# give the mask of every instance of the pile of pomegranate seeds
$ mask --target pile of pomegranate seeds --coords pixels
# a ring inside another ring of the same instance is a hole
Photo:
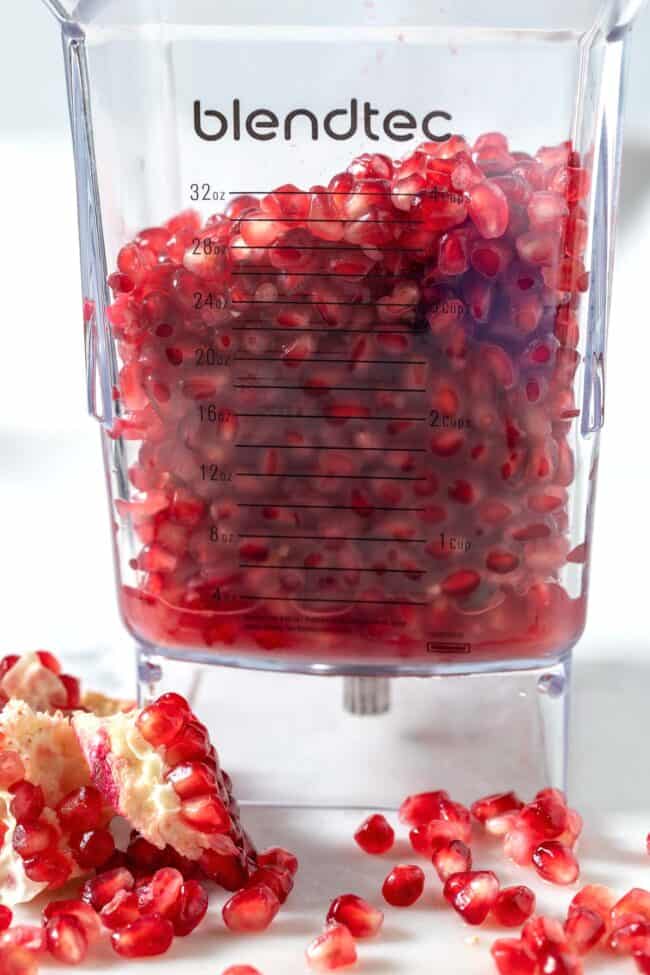
[[[458,135],[443,143],[424,143],[399,162],[378,154],[359,156],[326,184],[302,190],[288,183],[266,194],[233,197],[223,211],[205,220],[195,211],[182,212],[158,227],[144,229],[118,253],[109,318],[120,366],[114,429],[130,465],[128,496],[115,499],[116,521],[132,558],[121,588],[122,610],[132,632],[151,644],[254,654],[355,655],[430,659],[446,633],[475,656],[542,655],[573,643],[584,625],[584,597],[571,598],[564,583],[568,566],[577,574],[587,558],[587,539],[572,547],[569,528],[577,530],[569,496],[574,477],[581,297],[589,283],[584,261],[590,179],[586,164],[568,142],[530,154],[510,149],[504,135],[488,132],[471,145]]]

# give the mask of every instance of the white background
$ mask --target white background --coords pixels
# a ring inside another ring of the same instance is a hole
[[[6,7],[0,32],[0,316],[2,331],[0,341],[0,651],[47,646],[63,655],[74,669],[92,670],[102,685],[132,689],[132,651],[116,617],[108,523],[96,424],[86,417],[73,173],[59,42],[55,23],[36,0],[20,0]],[[650,778],[647,758],[650,685],[649,590],[650,447],[647,417],[650,377],[650,9],[640,16],[632,48],[619,235],[608,361],[606,421],[601,460],[589,623],[576,653],[576,700],[572,756],[572,793],[577,803],[598,815],[614,811],[635,833],[631,847],[643,850],[642,817],[650,830]],[[276,738],[281,732],[268,701],[275,697],[293,710],[296,696],[292,679],[228,675],[223,681],[231,700],[243,693],[255,736],[223,732],[230,746],[242,737],[241,755],[232,758],[250,795],[262,754],[277,761]],[[320,775],[337,767],[339,787],[345,772],[327,751],[326,733],[333,728],[355,738],[366,732],[361,723],[340,718],[338,692],[314,680],[302,684],[301,697],[314,709],[313,738],[307,722],[299,739],[294,737],[290,765]],[[270,796],[284,777],[265,769],[264,789]],[[640,854],[638,882],[648,887],[648,868]]]

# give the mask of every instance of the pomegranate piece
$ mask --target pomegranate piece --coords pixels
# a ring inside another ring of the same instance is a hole
[[[0,947],[17,946],[25,949],[36,954],[42,953],[46,951],[46,942],[44,929],[39,926],[27,924],[18,924],[8,929],[0,935]]]
[[[521,940],[508,938],[495,941],[490,950],[499,975],[536,975],[538,970],[536,959]]]
[[[383,912],[356,895],[352,894],[345,894],[336,898],[331,904],[327,914],[327,922],[333,922],[345,925],[355,939],[360,939],[374,937],[382,927],[384,918]]]
[[[392,869],[383,882],[382,891],[383,896],[387,903],[396,907],[410,907],[423,895],[425,876],[421,868],[415,865],[397,865]]]
[[[59,961],[65,964],[72,965],[78,964],[83,961],[88,952],[88,943],[83,925],[79,921],[74,915],[62,914],[57,914],[48,920],[45,926],[45,933],[48,952]]]
[[[508,813],[517,811],[523,807],[523,802],[518,798],[514,792],[502,792],[504,793],[493,794],[480,799],[473,803],[470,810],[473,816],[480,822],[485,824],[490,820]]]
[[[80,900],[67,899],[58,901],[52,901],[43,909],[43,921],[45,925],[51,919],[58,915],[66,915],[74,917],[82,927],[89,946],[100,938],[102,929],[100,920],[95,910],[88,904]]]
[[[221,975],[261,975],[258,969],[248,965],[233,965],[235,966],[229,966]]]
[[[585,954],[594,948],[599,943],[606,933],[606,925],[601,915],[587,908],[577,907],[570,912],[564,926],[567,942],[572,951],[580,955]]]
[[[282,848],[274,847],[258,853],[256,857],[256,862],[259,867],[272,866],[288,871],[293,878],[297,874],[299,866],[298,858],[292,853]]]
[[[574,855],[570,849],[557,841],[551,840],[538,846],[534,851],[532,857],[534,866],[541,877],[546,880],[559,885],[566,885],[574,883],[579,877],[579,865]]]
[[[472,865],[472,855],[468,846],[460,840],[453,840],[435,849],[432,856],[432,862],[441,881],[445,882],[452,874],[469,872]]]
[[[650,922],[650,892],[640,888],[633,888],[624,895],[624,896],[614,903],[611,909],[610,914],[612,922],[616,922],[622,917],[629,914],[637,914],[641,916],[646,920]]]
[[[82,889],[81,897],[84,902],[92,906],[96,911],[100,911],[104,906],[111,902],[117,893],[123,891],[130,891],[134,888],[135,882],[133,875],[124,868],[117,868],[98,875],[86,881]]]
[[[141,918],[137,920],[111,935],[111,943],[114,951],[122,957],[129,958],[150,957],[164,954],[171,946],[174,935],[172,924],[163,918],[153,916]]]
[[[0,932],[4,931],[11,925],[13,918],[13,914],[10,908],[4,905],[0,905]]]
[[[359,847],[367,853],[373,855],[381,855],[389,851],[395,843],[395,832],[384,816],[379,814],[374,814],[367,818],[355,832],[354,838]]]
[[[99,912],[99,916],[103,925],[110,930],[120,930],[141,917],[141,909],[138,896],[134,891],[119,890],[109,902],[103,906]]]
[[[245,853],[243,836],[236,806],[231,794],[229,781],[218,765],[207,731],[180,695],[167,693],[144,709],[103,716],[75,712],[71,721],[83,751],[95,785],[107,803],[126,818],[142,839],[161,851],[169,847],[187,860],[199,861],[206,852],[229,856]]]
[[[649,943],[650,933],[650,924],[639,915],[630,914],[621,916],[615,923],[608,940],[608,946],[615,954],[631,954],[636,950],[642,949]]]
[[[447,880],[443,889],[443,896],[463,919],[468,925],[481,925],[494,907],[499,890],[498,879],[492,871],[468,871],[450,876]]]
[[[431,821],[441,819],[441,804],[451,798],[445,790],[436,791],[408,796],[402,803],[399,809],[398,816],[401,823],[413,827],[425,825]]]
[[[550,945],[543,948],[540,952],[538,959],[539,971],[544,973],[544,975],[582,975],[583,969],[581,960],[576,956],[570,953],[561,951],[556,945]]]
[[[8,946],[6,947],[0,947],[0,972],[4,975],[37,975],[38,969],[38,960],[34,953],[23,948]]]
[[[328,925],[322,933],[306,948],[306,958],[308,966],[315,971],[331,971],[352,966],[357,962],[357,951],[355,941],[347,927],[341,924],[335,923]]]
[[[188,935],[200,924],[208,910],[208,896],[204,887],[197,880],[189,879],[182,884],[178,906],[176,911],[171,919],[173,924],[175,936],[183,937]]]
[[[523,942],[531,953],[538,959],[542,950],[550,944],[564,950],[567,946],[566,934],[560,922],[548,917],[539,915],[530,918],[523,926],[521,936]]]
[[[543,796],[522,809],[519,815],[518,826],[528,830],[543,839],[555,839],[561,835],[567,827],[568,817],[566,805],[552,796]]]
[[[584,887],[573,897],[568,909],[568,916],[580,909],[586,909],[599,915],[605,924],[606,928],[610,927],[612,910],[616,902],[616,896],[610,888],[600,884],[592,884]]]
[[[493,912],[496,922],[505,927],[519,927],[534,913],[536,902],[535,893],[525,885],[519,885],[501,889],[495,901]]]
[[[280,902],[275,893],[267,886],[259,885],[241,890],[234,894],[226,903],[223,908],[222,913],[225,924],[231,931],[253,933],[264,931],[271,925],[280,908]]]

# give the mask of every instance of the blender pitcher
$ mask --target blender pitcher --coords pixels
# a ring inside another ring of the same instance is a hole
[[[385,710],[388,677],[498,674],[502,683],[520,671],[534,682],[527,702],[539,713],[545,784],[564,784],[570,655],[585,623],[620,153],[621,106],[628,31],[641,3],[597,0],[432,4],[419,0],[333,0],[329,3],[184,0],[44,0],[61,24],[77,170],[89,410],[99,420],[111,507],[119,603],[123,621],[139,647],[141,687],[153,689],[172,661],[346,676],[346,705],[355,712]]]

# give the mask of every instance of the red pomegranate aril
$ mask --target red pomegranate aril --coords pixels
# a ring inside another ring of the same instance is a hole
[[[364,821],[354,834],[355,843],[365,852],[372,855],[381,855],[389,851],[395,843],[395,832],[384,816],[380,814],[373,814]]]
[[[163,954],[170,948],[174,935],[173,927],[170,922],[160,917],[142,917],[111,935],[111,943],[115,952],[125,958],[151,957]]]
[[[171,769],[167,776],[167,780],[171,782],[177,795],[182,799],[192,799],[214,791],[216,787],[216,777],[214,771],[208,766],[201,762],[187,762]]]
[[[544,947],[550,944],[555,945],[562,949],[566,948],[566,936],[561,923],[557,920],[541,915],[531,917],[524,925],[521,934],[522,940],[532,954],[537,958]]]
[[[293,888],[293,876],[289,870],[276,866],[267,865],[259,867],[251,874],[246,884],[247,887],[264,885],[269,888],[277,897],[281,904],[285,903]]]
[[[40,816],[45,806],[45,801],[42,789],[25,780],[14,785],[9,790],[13,797],[10,804],[10,811],[18,823],[24,823],[37,820]]]
[[[539,971],[545,975],[582,975],[583,969],[581,960],[576,956],[568,952],[562,951],[554,945],[543,947],[538,958]]]
[[[175,707],[173,702],[162,703],[158,701],[143,709],[136,721],[138,729],[147,742],[155,747],[163,746],[171,743],[181,730],[186,721],[186,713],[179,707]]]
[[[205,850],[199,861],[201,869],[207,877],[229,891],[235,891],[241,889],[246,883],[248,879],[248,872],[243,863],[241,856],[234,854],[221,854],[214,850]]]
[[[274,847],[258,853],[256,859],[259,867],[271,866],[280,868],[287,871],[293,876],[297,874],[299,866],[298,858],[294,854],[289,851],[279,847]]]
[[[33,822],[31,823],[19,823],[15,828],[12,839],[13,849],[25,860],[31,859],[47,852],[55,850],[58,843],[59,835],[55,827],[44,822]]]
[[[621,916],[613,926],[608,942],[609,949],[619,955],[631,954],[636,950],[642,949],[646,944],[650,944],[650,924],[639,915],[630,914]]]
[[[441,819],[441,806],[443,802],[449,800],[449,794],[443,789],[430,792],[420,793],[409,796],[403,801],[399,809],[398,816],[401,823],[414,827],[423,826],[435,819]]]
[[[345,925],[334,923],[327,926],[322,934],[317,937],[308,947],[306,951],[306,958],[309,968],[315,971],[332,971],[352,966],[357,962],[357,950],[353,936]]]
[[[75,858],[80,866],[85,869],[94,868],[99,868],[105,865],[115,850],[114,838],[108,829],[99,829],[87,832],[81,835],[71,836],[69,841]]]
[[[214,796],[200,796],[194,799],[185,800],[181,807],[181,815],[185,823],[206,834],[219,833],[227,833],[231,825],[229,813],[218,797]]]
[[[579,877],[579,865],[571,849],[555,840],[550,840],[538,846],[534,851],[532,857],[533,863],[537,871],[542,878],[555,884],[564,885],[573,884]]]
[[[46,940],[48,951],[59,961],[68,965],[75,965],[81,963],[88,953],[88,943],[83,926],[74,915],[58,914],[48,920],[45,929]]]
[[[204,761],[209,748],[209,736],[206,729],[195,720],[189,720],[184,726],[179,733],[165,748],[165,757],[168,765],[174,767],[189,761]]]
[[[593,949],[601,940],[606,932],[606,926],[600,914],[586,908],[575,908],[569,915],[564,925],[568,945],[575,953],[582,955]]]
[[[94,909],[88,904],[82,901],[73,899],[66,900],[52,901],[43,909],[43,923],[47,924],[50,919],[58,915],[66,915],[73,916],[83,928],[89,946],[100,938],[102,931],[100,919]]]
[[[471,925],[481,925],[485,920],[494,906],[499,889],[499,883],[494,873],[490,871],[469,871],[455,874],[447,879],[443,891],[443,895],[465,922]]]
[[[13,914],[10,908],[4,905],[0,905],[0,932],[5,931],[11,925],[13,918]]]
[[[326,919],[328,923],[335,922],[346,926],[354,938],[359,939],[374,937],[382,927],[384,918],[383,912],[356,895],[352,894],[346,894],[338,897],[331,903]]]
[[[478,800],[471,805],[471,814],[480,822],[484,824],[489,820],[509,812],[517,811],[523,807],[523,802],[516,796],[514,792],[504,792],[490,795]]]
[[[233,965],[235,966],[229,966],[221,975],[262,975],[258,969],[248,965]]]
[[[554,796],[544,796],[521,809],[519,817],[519,824],[544,839],[555,839],[563,833],[567,824],[567,809],[564,802],[559,802]]]
[[[452,840],[433,851],[432,861],[440,880],[444,882],[454,873],[465,873],[471,870],[472,862],[472,855],[468,846],[460,840]]]
[[[491,948],[491,953],[499,975],[537,975],[537,964],[536,959],[521,940],[508,938],[495,941]]]
[[[140,918],[142,914],[138,896],[134,891],[119,890],[108,903],[101,908],[99,916],[103,925],[110,930],[120,930]]]
[[[280,902],[272,890],[265,886],[262,885],[243,889],[234,894],[225,904],[222,911],[224,922],[231,931],[238,932],[254,933],[266,930],[272,923],[280,908]]]
[[[425,875],[420,867],[413,865],[396,865],[383,881],[382,892],[383,896],[387,903],[395,907],[405,908],[413,905],[422,895],[424,888]]]
[[[469,215],[483,238],[490,239],[500,237],[504,234],[507,228],[509,216],[509,209],[507,200],[502,190],[493,183],[486,181],[472,187],[469,192]]]
[[[171,919],[173,924],[175,936],[184,937],[190,934],[200,923],[206,915],[208,907],[208,894],[204,887],[197,881],[192,878],[184,882],[180,892],[180,899],[176,913]]]
[[[610,915],[613,922],[628,914],[639,914],[650,923],[650,892],[640,888],[633,888],[612,905]]]
[[[44,928],[35,925],[27,924],[17,924],[0,934],[0,947],[4,947],[11,946],[24,948],[28,951],[37,955],[46,951],[46,942]]]
[[[176,915],[180,906],[181,893],[183,885],[183,876],[177,869],[170,867],[164,867],[156,871],[148,883],[138,888],[139,901],[143,913],[150,914],[157,914],[172,921]]]
[[[97,828],[102,824],[103,808],[103,803],[100,793],[92,787],[85,786],[73,791],[63,798],[56,808],[57,814],[62,827],[69,831],[83,833]]]
[[[524,885],[519,885],[502,889],[497,896],[493,910],[495,921],[505,927],[519,927],[534,914],[536,902],[535,894],[530,888]]]
[[[608,928],[611,921],[611,912],[616,900],[614,892],[608,887],[598,884],[592,884],[584,887],[575,895],[568,908],[569,917],[575,910],[586,909],[599,915]]]
[[[68,856],[61,851],[50,850],[25,861],[24,866],[26,876],[33,882],[47,884],[49,890],[54,890],[64,885],[69,878],[72,870],[72,865]]]
[[[0,972],[4,975],[37,975],[38,971],[38,959],[32,952],[20,947],[5,946],[0,948]]]
[[[135,884],[133,875],[124,868],[117,868],[98,875],[86,881],[82,889],[81,897],[83,901],[89,904],[98,911],[112,900],[117,893],[123,890],[128,891],[132,890]]]

